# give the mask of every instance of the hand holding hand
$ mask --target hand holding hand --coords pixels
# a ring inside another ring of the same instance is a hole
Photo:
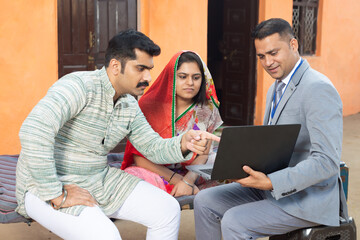
[[[186,182],[180,181],[175,184],[173,189],[170,194],[175,197],[183,196],[188,195],[197,194],[199,192],[199,188],[195,185],[193,185],[194,187],[194,194],[192,188],[185,183]]]
[[[207,146],[207,144],[209,140],[213,140],[219,142],[220,138],[212,134],[205,131],[195,130],[189,130],[188,132],[183,135],[181,142],[181,149],[183,153],[189,150],[196,153],[200,155],[206,154]]]
[[[250,187],[262,190],[272,190],[273,188],[270,178],[269,178],[263,173],[258,171],[254,171],[254,170],[247,166],[244,166],[243,169],[249,175],[248,177],[237,180],[236,182],[240,183],[242,186],[246,187]]]
[[[87,206],[92,207],[98,203],[96,201],[93,197],[88,191],[73,184],[69,185],[64,185],[64,188],[67,192],[67,196],[62,206],[62,208],[70,207],[72,206],[79,205],[83,205]],[[62,194],[62,195],[56,198],[51,200],[51,202],[57,206],[61,206],[60,205],[64,198],[64,194]]]

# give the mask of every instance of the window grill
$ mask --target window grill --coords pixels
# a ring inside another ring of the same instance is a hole
[[[292,19],[293,29],[295,35],[299,43],[299,53],[302,55],[311,55],[315,54],[316,48],[317,21],[319,0],[293,0],[293,15]]]

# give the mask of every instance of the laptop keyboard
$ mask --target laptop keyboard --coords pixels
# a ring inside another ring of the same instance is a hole
[[[209,168],[210,169],[201,169],[199,170],[207,174],[211,175],[213,169]]]

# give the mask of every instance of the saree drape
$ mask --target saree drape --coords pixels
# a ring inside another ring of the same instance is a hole
[[[146,93],[139,99],[139,105],[147,120],[155,131],[164,138],[170,138],[185,132],[191,129],[207,131],[211,133],[215,131],[222,123],[221,117],[218,110],[219,102],[217,97],[213,80],[206,65],[202,60],[206,83],[206,96],[207,100],[205,104],[193,104],[184,112],[176,118],[176,73],[178,61],[181,55],[184,51],[180,51],[174,55],[160,74],[156,81],[151,85]],[[134,148],[132,144],[128,141],[126,147],[124,158],[121,168],[123,170],[133,165],[134,160],[133,155],[144,156]],[[181,166],[167,165],[172,169],[181,169],[185,171],[184,166],[192,163],[196,156],[195,153],[191,160],[181,163]],[[127,169],[139,177],[145,179],[142,175],[146,174],[151,171],[144,171],[144,173],[136,174],[134,169]],[[154,177],[150,176],[151,180]]]

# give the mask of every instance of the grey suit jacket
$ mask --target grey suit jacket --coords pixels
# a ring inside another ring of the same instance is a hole
[[[285,91],[273,118],[271,124],[301,124],[301,128],[290,163],[289,167],[268,175],[273,185],[273,191],[267,191],[267,198],[290,214],[303,219],[321,224],[335,226],[339,225],[339,213],[347,220],[347,208],[341,182],[339,169],[342,145],[342,103],[339,95],[334,86],[326,76],[312,69],[305,59],[294,75]],[[274,92],[274,84],[268,89],[264,125],[269,122],[272,100]]]

